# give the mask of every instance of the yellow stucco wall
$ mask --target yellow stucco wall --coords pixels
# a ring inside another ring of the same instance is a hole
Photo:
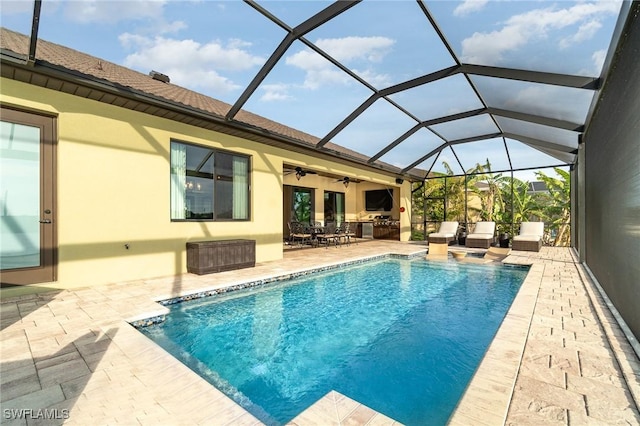
[[[59,255],[57,287],[83,286],[186,273],[186,241],[250,238],[256,240],[256,261],[263,262],[282,258],[283,218],[282,186],[289,180],[295,181],[295,176],[283,176],[283,162],[371,182],[350,185],[346,190],[341,183],[318,179],[316,196],[322,197],[324,189],[346,192],[347,218],[351,220],[360,218],[364,202],[363,189],[395,186],[398,206],[404,206],[406,210],[401,216],[403,241],[409,239],[410,184],[396,185],[393,177],[331,162],[203,129],[2,78],[0,100],[3,104],[56,114],[58,135],[57,158],[57,222]],[[171,138],[251,155],[251,220],[244,222],[170,222],[169,159],[169,146]],[[315,209],[322,210],[321,201]]]

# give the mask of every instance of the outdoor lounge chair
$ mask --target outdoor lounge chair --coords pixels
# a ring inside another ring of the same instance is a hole
[[[497,262],[501,262],[510,254],[511,250],[510,248],[489,247],[487,251],[482,258],[465,256],[465,257],[460,259],[461,262],[470,263],[481,263],[481,264]]]
[[[491,245],[495,243],[495,236],[494,236],[496,224],[492,221],[481,221],[476,223],[473,233],[467,235],[465,245],[466,247],[475,248],[483,248],[488,249]]]
[[[530,251],[538,252],[542,246],[542,239],[544,231],[544,222],[521,222],[520,235],[514,236],[512,246],[513,250]]]
[[[428,243],[440,243],[449,244],[455,240],[458,228],[458,221],[445,221],[441,223],[438,232],[429,234],[428,237]]]

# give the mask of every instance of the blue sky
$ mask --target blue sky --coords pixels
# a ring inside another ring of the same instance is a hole
[[[233,104],[286,33],[243,1],[117,1],[97,0],[65,1],[43,0],[39,37],[145,73],[155,70],[170,76],[171,82]],[[620,8],[620,1],[426,1],[427,6],[461,62],[598,77]],[[450,66],[455,64],[414,1],[366,0],[305,36],[378,90]],[[303,45],[296,41],[243,108],[321,138],[372,94],[370,90]],[[485,100],[496,106],[580,122],[585,118],[593,92],[475,77],[474,84],[485,91]],[[481,102],[461,75],[393,95],[392,99],[421,121],[481,107]],[[384,101],[379,101],[336,137],[333,142],[372,156],[417,123]],[[403,168],[441,143],[433,133],[423,129],[380,159]],[[292,28],[327,6],[331,2],[284,0],[258,3]],[[480,142],[455,148],[466,169],[490,156],[495,170],[509,165],[502,140]],[[33,2],[26,0],[1,2],[2,26],[29,35]],[[467,129],[491,129],[496,127],[485,115],[463,122],[439,126],[438,131],[449,138],[465,137]],[[513,167],[527,167],[532,164],[556,164],[560,162],[513,140],[507,142],[520,159]],[[444,150],[433,170],[442,170],[442,161],[457,163],[452,152]],[[572,144],[574,135],[552,135],[561,143]],[[504,122],[524,132],[526,125]],[[429,169],[432,159],[419,167]]]

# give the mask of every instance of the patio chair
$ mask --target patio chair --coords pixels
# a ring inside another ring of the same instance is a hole
[[[338,236],[339,240],[345,239],[344,240],[345,242],[349,247],[352,237],[355,241],[356,235],[351,228],[351,224],[348,222],[342,222],[340,226],[338,228],[336,232]]]
[[[473,233],[467,235],[465,245],[466,247],[475,248],[483,248],[487,249],[495,243],[495,230],[496,224],[492,221],[481,221],[476,223]]]
[[[354,241],[357,246],[357,242],[358,244],[356,232],[357,224],[349,222],[345,222],[346,224],[347,234],[349,237],[349,242]]]
[[[521,222],[520,234],[513,238],[512,246],[513,250],[538,252],[542,246],[542,240],[544,232],[544,222]]]
[[[468,256],[458,259],[462,262],[469,263],[479,263],[481,264],[497,262],[501,262],[511,253],[511,249],[509,248],[489,247],[487,251],[482,258]]]
[[[301,246],[307,242],[311,242],[312,235],[307,230],[305,225],[299,222],[288,222],[290,234],[289,235],[289,242],[293,245],[297,240]]]
[[[428,237],[428,242],[430,243],[451,244],[455,239],[457,233],[458,227],[458,221],[443,221],[440,225],[438,232],[429,234]]]
[[[335,223],[328,223],[324,228],[324,232],[317,234],[316,237],[319,245],[324,242],[327,249],[331,241],[337,247],[340,241],[339,242],[340,237],[337,231]]]

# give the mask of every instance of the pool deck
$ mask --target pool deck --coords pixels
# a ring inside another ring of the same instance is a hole
[[[167,313],[156,301],[388,253],[413,254],[426,251],[425,244],[373,241],[337,247],[285,251],[283,260],[259,264],[254,268],[200,276],[191,274],[18,296],[13,288],[1,290],[0,368],[2,424],[93,424],[162,424],[253,425],[262,423],[132,327],[129,322]],[[506,262],[533,266],[449,424],[453,425],[527,425],[640,424],[640,361],[630,342],[626,339],[602,297],[570,249],[543,247],[539,253],[513,252]],[[393,420],[336,392],[331,392],[290,422],[297,425],[396,424]]]

